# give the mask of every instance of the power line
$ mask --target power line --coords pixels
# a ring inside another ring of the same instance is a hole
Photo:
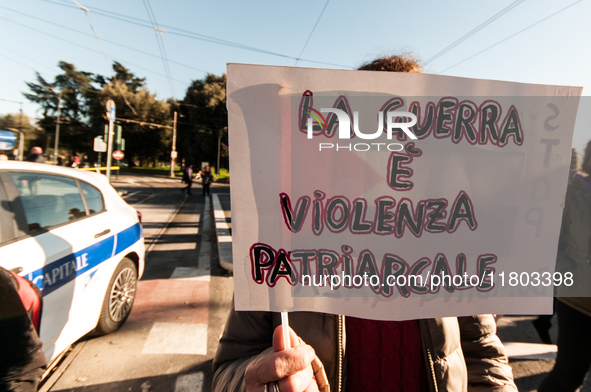
[[[144,5],[148,14],[149,18],[155,33],[158,46],[166,75],[167,75],[169,86],[173,99],[175,95],[174,92],[174,88],[171,79],[171,73],[168,65],[167,60],[164,44],[162,37],[162,33],[166,31],[159,28],[153,11],[151,6],[149,0],[143,0]]]
[[[110,63],[108,59],[106,54],[103,49],[99,39],[93,26],[88,15],[89,10],[85,7],[83,6],[75,0],[71,0],[76,4],[82,9],[84,13],[88,23],[95,38],[107,65],[107,67],[110,67]]]
[[[108,69],[111,65],[107,57],[106,53],[104,51],[99,39],[93,26],[88,15],[89,10],[83,6],[75,0],[72,0],[75,4],[79,6],[84,12],[87,20],[95,38],[107,65]],[[138,115],[135,109],[128,100],[121,86],[114,80],[113,84],[119,91],[120,94],[126,105],[127,105],[134,115]]]
[[[53,73],[56,70],[52,68],[35,60],[20,54],[14,51],[2,46],[0,46],[0,48],[4,50],[12,53],[17,56],[21,57],[29,61],[37,64],[52,71]],[[28,68],[35,70],[34,68],[24,65]],[[11,58],[7,56],[6,56],[4,57]],[[25,64],[20,64],[23,65]]]
[[[449,51],[474,34],[494,21],[514,8],[526,0],[517,0],[481,24],[455,41],[451,44],[430,58],[425,62],[425,65],[431,62]]]
[[[70,27],[66,26],[44,19],[31,15],[12,9],[5,7],[0,5],[0,8],[7,10],[14,13],[52,25],[89,37],[93,37],[93,35],[84,32]],[[124,45],[118,42],[107,39],[102,37],[98,37],[102,42],[106,42],[114,45],[146,55],[151,57],[160,58],[160,56],[130,46]],[[205,70],[172,60],[168,60],[168,61],[177,65],[205,73],[208,73]]]
[[[169,34],[170,34],[226,46],[234,47],[245,50],[267,54],[278,57],[312,63],[332,66],[349,69],[353,69],[354,67],[346,65],[300,58],[258,48],[202,34],[166,25],[160,25],[165,28]],[[152,29],[152,27],[147,21],[137,18],[115,13],[111,11],[107,11],[97,8],[93,8],[92,12],[101,16]],[[46,2],[66,7],[73,8],[71,5],[57,2],[50,0],[39,0]]]
[[[62,38],[40,30],[34,28],[14,21],[0,16],[0,19],[5,20],[20,26],[37,32],[51,37],[70,44],[98,54],[102,54],[102,53],[93,49],[87,47],[67,40]],[[118,58],[113,57],[111,58],[123,64],[127,64],[160,76],[166,77],[167,76],[160,73],[146,68],[129,62]],[[176,79],[172,79],[175,81],[186,86],[190,86],[186,82]]]
[[[294,65],[297,65],[298,62],[309,42],[318,24],[321,19],[324,12],[327,7],[330,0],[327,0],[316,22],[307,39],[301,51],[296,60]]]
[[[20,101],[9,100],[0,98],[0,101],[3,101],[13,103],[17,103],[22,105],[24,103]]]
[[[0,56],[4,57],[20,65],[30,69],[36,72],[37,72],[34,68],[15,59],[2,53],[0,53]]]
[[[508,40],[543,22],[562,12],[571,7],[585,0],[577,0],[569,5],[538,21],[511,35],[486,48],[467,58],[447,68],[440,73],[446,72],[451,69],[475,57]]]

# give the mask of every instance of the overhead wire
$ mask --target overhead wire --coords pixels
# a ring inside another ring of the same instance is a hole
[[[479,55],[507,41],[537,25],[568,9],[585,0],[577,0],[569,5],[547,16],[528,26],[493,44],[471,56],[470,56],[459,62],[447,68],[440,73],[446,72],[451,69]]]
[[[38,72],[36,69],[15,59],[10,57],[11,56],[5,55],[7,54],[0,53],[0,56],[4,57],[20,65],[30,69],[34,71]]]
[[[55,70],[48,66],[35,60],[20,54],[14,51],[3,46],[0,46],[0,49],[10,52],[29,61],[45,68],[54,72]],[[27,66],[25,67],[35,70],[34,68]],[[7,56],[6,56],[4,57],[11,58]]]
[[[72,0],[84,13],[95,38],[107,65],[109,69],[111,66],[110,62],[102,46],[94,28],[88,15],[89,11],[87,8],[82,5],[75,0]],[[135,109],[128,100],[125,93],[122,89],[120,85],[114,81],[114,85],[118,90],[125,103],[130,109],[134,115],[138,115]]]
[[[42,34],[84,49],[94,53],[101,54],[101,52],[76,43],[46,32],[41,30],[36,29],[32,27],[12,20],[4,17],[0,16],[0,19],[7,21]],[[112,59],[124,64],[130,65],[135,67],[160,76],[166,77],[167,76],[156,71],[151,70],[144,67],[127,61],[116,57],[111,57]],[[175,81],[185,86],[190,86],[186,82],[176,79],[172,79]]]
[[[488,25],[525,1],[526,0],[516,0],[508,6],[503,9],[461,37],[448,46],[437,53],[427,60],[426,59],[425,66],[441,56],[457,46],[468,38]]]
[[[160,52],[161,58],[171,91],[171,94],[174,100],[175,94],[171,79],[171,74],[169,66],[168,66],[164,43],[162,39],[162,33],[164,30],[160,29],[157,22],[151,6],[149,0],[142,0],[145,7],[156,36],[157,45]]]
[[[255,47],[198,33],[182,29],[172,26],[161,24],[160,26],[167,29],[168,34],[175,35],[212,43],[246,50],[294,60],[299,60],[296,57]],[[98,15],[152,29],[152,27],[147,21],[137,18],[109,11],[103,10],[99,8],[92,8],[91,11]],[[355,68],[347,65],[300,58],[299,61],[351,69]],[[39,0],[41,1],[66,7],[73,8],[71,5],[51,0]]]
[[[45,23],[65,29],[89,37],[93,37],[93,35],[70,27],[66,26],[41,18],[31,15],[0,5],[0,8],[22,15],[28,18],[34,19]],[[98,37],[102,42],[106,42],[111,44],[149,56],[157,58],[160,58],[160,56],[129,46],[122,44],[118,42],[107,39],[103,37]],[[168,59],[168,61],[177,65],[198,71],[205,73],[207,73],[207,71],[196,67],[172,60]]]
[[[312,29],[300,53],[296,59],[295,64],[293,65],[297,65],[298,62],[303,53],[307,46],[312,36],[322,17],[324,12],[326,9],[328,5],[330,0],[327,0],[322,10],[317,19],[315,24]]]

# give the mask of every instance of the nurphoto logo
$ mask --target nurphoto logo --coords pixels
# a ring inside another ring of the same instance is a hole
[[[330,137],[337,135],[338,139],[345,140],[356,137],[362,140],[373,140],[381,138],[385,132],[387,140],[392,140],[394,131],[398,138],[404,135],[410,139],[416,140],[417,136],[410,129],[417,124],[417,116],[409,111],[397,111],[392,107],[383,107],[377,114],[378,119],[377,130],[373,132],[363,132],[359,125],[360,119],[359,111],[352,111],[344,97],[339,97],[333,108],[322,108],[318,110],[312,107],[311,96],[304,94],[300,109],[300,129],[307,134],[307,139],[313,139],[319,132]],[[350,143],[346,144],[330,143],[319,143],[319,151],[331,149],[339,150],[360,151],[377,150],[400,151],[404,150],[404,145],[400,143],[375,143]],[[306,123],[306,128],[302,127]]]
[[[384,118],[386,118],[386,132],[388,140],[392,140],[392,132],[394,128],[398,128],[404,132],[410,139],[418,139],[409,128],[413,126],[417,123],[417,118],[412,112],[392,111],[388,112],[384,115],[383,111],[378,111],[378,128],[376,132],[369,134],[361,132],[359,128],[359,111],[353,111],[353,126],[354,134],[361,139],[368,140],[378,139],[382,134],[384,126]],[[312,140],[313,136],[313,118],[317,121],[324,130],[327,125],[326,118],[320,113],[333,113],[337,116],[339,128],[338,135],[339,139],[350,139],[352,135],[349,130],[351,129],[351,123],[349,115],[345,111],[335,108],[321,108],[320,111],[310,107],[304,107],[304,113],[310,115],[312,118],[308,118],[307,123],[307,138]],[[395,122],[394,119],[398,117],[403,118],[410,118],[411,120],[407,122]]]

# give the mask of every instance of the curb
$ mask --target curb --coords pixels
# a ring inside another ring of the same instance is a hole
[[[230,225],[227,221],[222,207],[219,198],[218,194],[212,194],[211,197],[212,202],[216,232],[219,261],[221,267],[231,272],[233,271],[232,246],[232,237],[230,229]]]

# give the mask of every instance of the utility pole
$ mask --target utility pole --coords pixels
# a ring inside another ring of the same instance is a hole
[[[112,149],[114,128],[115,114],[115,104],[113,100],[108,100],[106,104],[107,112],[107,116],[109,120],[108,138],[107,151],[107,163],[106,161],[107,168],[106,173],[107,179],[110,183],[111,166],[112,160]]]
[[[58,96],[57,113],[56,132],[54,144],[54,157],[53,164],[57,166],[57,160],[59,153],[58,148],[59,142],[60,128],[61,110],[60,106],[61,102],[61,90]]]
[[[18,129],[14,128],[8,128],[6,129],[10,131],[19,133],[18,152],[19,150],[17,159],[20,161],[23,161],[23,155],[22,151],[24,147],[24,132]]]
[[[173,129],[172,147],[171,154],[170,175],[170,177],[174,178],[175,176],[174,172],[175,166],[175,161],[177,157],[176,144],[176,140],[177,118],[177,111],[174,112]]]
[[[220,173],[220,160],[221,142],[221,132],[218,137],[218,149],[217,162],[217,166],[216,168],[217,172],[218,177]]]
[[[21,161],[23,160],[23,156],[24,142],[24,132],[22,132],[22,124],[23,112],[22,108],[23,104],[21,102],[20,112],[19,123],[18,127],[20,135],[19,146],[19,160]]]
[[[14,158],[20,161],[23,161],[24,136],[24,134],[22,130],[23,102],[3,99],[0,98],[0,101],[15,103],[21,104],[20,105],[20,117],[19,122],[18,129],[14,128],[8,128],[8,130],[19,133],[19,140],[17,150],[18,150],[18,154],[19,155]]]

